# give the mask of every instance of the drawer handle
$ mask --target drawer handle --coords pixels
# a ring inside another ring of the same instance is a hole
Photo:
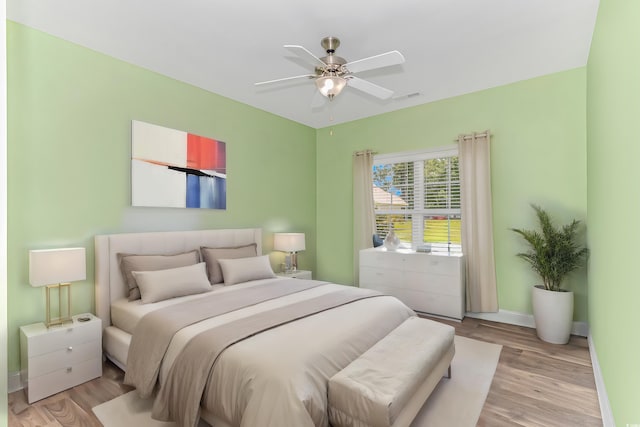
[[[66,370],[67,374],[68,373],[72,372],[72,367],[67,367]]]
[[[71,346],[67,347],[67,351],[70,352],[74,351],[73,350],[73,348],[74,347]]]

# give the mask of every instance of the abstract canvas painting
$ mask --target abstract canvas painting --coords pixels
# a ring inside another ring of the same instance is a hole
[[[132,193],[132,206],[226,209],[226,143],[218,140],[139,121],[132,120],[132,167],[131,171]]]

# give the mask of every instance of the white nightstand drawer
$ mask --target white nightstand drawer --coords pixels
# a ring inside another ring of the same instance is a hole
[[[29,403],[36,401],[74,386],[88,381],[102,375],[102,359],[99,357],[79,363],[74,366],[66,367],[39,377],[29,379],[27,391]]]
[[[277,274],[278,276],[291,278],[302,279],[312,280],[312,272],[307,270],[298,270],[294,272],[282,272]]]
[[[29,379],[41,376],[54,371],[66,368],[70,366],[75,366],[84,361],[91,359],[101,358],[102,350],[100,341],[94,340],[65,348],[51,353],[44,354],[30,358],[28,374]]]
[[[70,346],[76,346],[82,343],[95,340],[101,333],[101,322],[93,316],[92,320],[84,323],[76,322],[54,327],[48,329],[42,324],[29,325],[23,328],[28,341],[28,358],[64,349]]]

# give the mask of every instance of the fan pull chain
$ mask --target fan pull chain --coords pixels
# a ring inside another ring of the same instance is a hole
[[[331,100],[328,104],[329,123],[331,126],[329,133],[329,134],[332,138],[333,134],[333,129],[332,125],[334,120],[333,113],[332,109],[333,109]]]
[[[330,109],[329,114],[329,123],[332,124],[333,120],[333,115],[331,111],[331,106],[328,108]],[[329,132],[330,136],[333,136],[333,127],[331,127]]]

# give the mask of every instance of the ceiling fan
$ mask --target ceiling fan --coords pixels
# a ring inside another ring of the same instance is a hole
[[[381,99],[389,99],[394,95],[392,91],[355,76],[354,73],[405,63],[405,57],[396,50],[354,61],[348,62],[343,58],[334,54],[341,41],[335,37],[326,37],[321,40],[321,45],[326,52],[327,56],[319,58],[302,46],[294,45],[283,45],[287,50],[315,66],[314,73],[254,83],[256,86],[304,78],[313,79],[319,92],[330,100],[341,93],[344,88],[348,86]]]

